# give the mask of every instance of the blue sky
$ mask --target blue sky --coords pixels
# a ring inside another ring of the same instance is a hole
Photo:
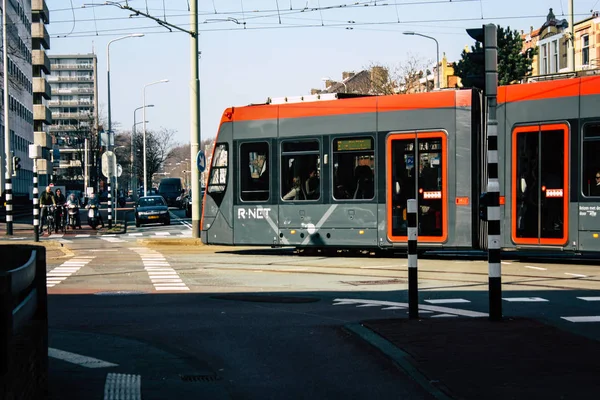
[[[490,22],[520,30],[537,29],[542,25],[551,6],[558,17],[567,18],[568,0],[391,0],[384,1],[352,0],[199,0],[200,33],[201,134],[203,139],[215,136],[222,111],[228,107],[264,102],[267,98],[310,94],[310,88],[324,88],[323,77],[341,79],[342,71],[358,71],[372,64],[394,66],[403,62],[409,53],[425,60],[435,60],[435,43],[425,38],[401,35],[408,30],[434,36],[440,43],[440,53],[446,53],[449,61],[457,61],[463,46],[473,44],[464,29]],[[84,53],[94,52],[98,55],[100,110],[107,112],[106,47],[110,40],[133,33],[144,33],[145,37],[122,40],[110,45],[111,95],[112,120],[119,123],[122,130],[131,130],[134,109],[143,105],[143,85],[162,79],[170,79],[169,83],[151,86],[146,89],[146,103],[156,106],[147,110],[148,129],[163,127],[176,130],[176,142],[189,143],[190,39],[186,33],[170,32],[149,19],[130,16],[131,12],[105,4],[105,0],[47,0],[51,15],[51,24],[47,27],[52,40],[49,54]],[[187,0],[129,0],[129,5],[186,29],[190,28]],[[588,17],[593,9],[600,10],[600,0],[575,0],[575,21]],[[140,109],[137,121],[143,119]]]

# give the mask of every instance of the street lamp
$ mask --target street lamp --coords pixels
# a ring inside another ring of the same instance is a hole
[[[130,168],[131,171],[130,182],[131,189],[134,190],[133,196],[135,200],[136,199],[138,189],[134,175],[134,163],[135,159],[134,156],[135,152],[134,139],[136,132],[136,125],[138,124],[136,121],[136,112],[145,106],[141,106],[134,110],[134,116],[133,120],[134,122],[132,127],[131,140]],[[155,107],[152,103],[151,105],[146,105],[145,107]]]
[[[143,184],[144,190],[144,195],[147,195],[147,171],[146,148],[146,107],[147,109],[146,102],[146,87],[161,83],[166,83],[170,81],[167,78],[162,80],[156,81],[145,85],[143,91],[143,108],[142,106],[143,112],[143,166],[144,186]]]
[[[325,82],[328,81],[334,81],[329,77],[324,77],[320,79]],[[347,85],[342,81],[340,82],[333,82],[336,83],[341,83],[343,84],[345,89],[344,93],[347,93]]]
[[[439,44],[437,40],[433,37],[422,34],[415,32],[410,31],[406,31],[402,33],[405,35],[411,35],[424,37],[435,41],[436,45],[436,51],[437,63],[436,67],[437,71],[437,88],[440,89],[440,72],[439,51]]]

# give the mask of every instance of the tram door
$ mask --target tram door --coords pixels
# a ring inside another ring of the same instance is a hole
[[[387,137],[388,169],[387,199],[388,217],[388,236],[391,241],[402,242],[407,241],[407,199],[418,199],[417,215],[419,240],[426,242],[444,242],[447,237],[447,194],[446,187],[447,183],[446,172],[447,168],[446,137],[443,132],[395,133]]]
[[[569,131],[567,125],[561,124],[552,124],[521,127],[516,128],[513,132],[512,221],[512,239],[516,244],[539,245],[564,245],[568,237],[568,172],[569,160],[568,143]]]

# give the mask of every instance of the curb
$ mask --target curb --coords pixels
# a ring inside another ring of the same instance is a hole
[[[347,331],[352,333],[378,350],[389,358],[419,385],[437,400],[453,400],[453,398],[434,385],[431,380],[416,368],[410,360],[411,356],[395,346],[371,330],[358,323],[352,323],[342,326]]]

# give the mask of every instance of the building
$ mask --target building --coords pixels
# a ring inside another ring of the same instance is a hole
[[[553,12],[551,7],[546,20],[539,29],[530,28],[530,33],[521,32],[521,37],[523,41],[523,53],[537,48],[537,53],[533,57],[531,80],[552,79],[558,74],[568,74],[573,72],[569,65],[568,55],[570,39],[569,27],[566,19],[557,19]],[[592,15],[574,24],[575,72],[598,68],[600,56],[600,19],[598,11],[593,11]]]
[[[379,66],[375,66],[368,70],[364,70],[357,72],[346,71],[342,73],[342,81],[336,81],[325,77],[325,90],[315,89],[311,89],[311,95],[326,93],[343,93],[366,94],[388,94],[393,93],[393,88],[390,84],[389,74],[386,68]]]
[[[20,158],[20,169],[13,172],[11,179],[14,203],[19,203],[32,197],[33,163],[29,156],[29,145],[36,143],[48,147],[47,136],[38,134],[49,121],[49,113],[44,113],[43,99],[50,96],[43,73],[44,50],[49,48],[49,37],[45,26],[49,21],[49,13],[44,0],[22,1],[8,0],[6,17],[8,50],[8,104],[4,104],[4,78],[0,92],[0,103],[2,107],[0,134],[0,151],[2,162],[0,162],[0,186],[5,192],[5,156],[11,163],[14,156]],[[9,120],[10,148],[5,151],[4,106],[8,106]],[[2,55],[0,62],[4,68]],[[43,154],[48,155],[47,147]],[[42,177],[40,183],[46,183]],[[46,166],[42,161],[41,166]]]
[[[64,185],[67,189],[82,190],[89,185],[89,175],[97,172],[89,167],[94,163],[95,149],[98,149],[97,120],[98,99],[97,92],[97,58],[95,54],[50,55],[51,74],[48,78],[52,92],[52,100],[48,103],[52,114],[53,123],[50,128],[55,147],[59,149],[60,158],[54,160],[54,172],[57,184]],[[89,164],[85,165],[85,151],[87,147]],[[88,180],[84,182],[86,176]]]

